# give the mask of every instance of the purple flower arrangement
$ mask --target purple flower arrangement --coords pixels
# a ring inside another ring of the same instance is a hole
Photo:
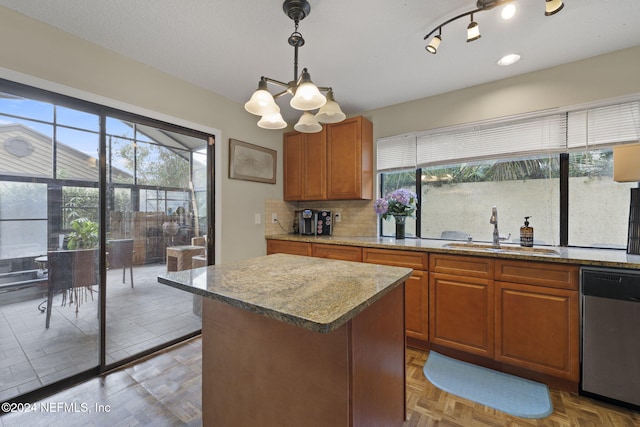
[[[374,209],[377,214],[382,216],[382,218],[387,219],[391,216],[411,216],[416,209],[417,199],[417,194],[407,189],[397,189],[388,194],[385,198],[379,198],[374,203]]]

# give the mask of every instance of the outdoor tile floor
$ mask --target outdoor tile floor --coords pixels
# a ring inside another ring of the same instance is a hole
[[[12,292],[0,295],[0,401],[25,393],[96,366],[98,362],[99,324],[97,316],[98,292],[84,294],[76,316],[75,302],[62,307],[62,295],[55,295],[49,329],[45,328],[46,314],[39,311],[37,306],[47,298],[36,290]],[[193,295],[158,283],[157,276],[165,271],[165,265],[134,266],[134,289],[130,283],[128,270],[126,283],[122,284],[122,270],[107,271],[106,362],[110,364],[201,328],[201,318],[193,313]],[[20,301],[16,292],[23,292],[25,300]],[[2,300],[11,301],[6,305]]]

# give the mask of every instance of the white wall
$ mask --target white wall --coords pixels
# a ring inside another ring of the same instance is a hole
[[[266,249],[264,238],[264,218],[260,225],[254,225],[254,213],[264,214],[264,199],[282,199],[282,132],[262,130],[256,126],[256,118],[245,112],[242,105],[82,40],[74,36],[4,8],[0,7],[0,58],[0,78],[11,80],[81,98],[185,126],[216,134],[218,174],[216,194],[218,211],[217,262],[225,262],[263,255]],[[228,179],[228,141],[230,137],[278,150],[278,172],[276,185]],[[253,88],[247,87],[247,97]]]
[[[374,123],[374,139],[454,125],[519,114],[546,110],[582,104],[632,94],[640,93],[640,45],[635,47],[579,61],[494,82],[366,112],[364,115]]]

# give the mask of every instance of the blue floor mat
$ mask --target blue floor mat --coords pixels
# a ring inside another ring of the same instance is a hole
[[[526,418],[543,418],[552,414],[553,408],[547,386],[543,384],[471,364],[453,359],[431,351],[423,370],[424,374],[431,383],[445,391],[458,396],[504,412],[516,416]]]

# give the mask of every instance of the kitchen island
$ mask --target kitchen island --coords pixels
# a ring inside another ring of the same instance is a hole
[[[261,425],[296,426],[401,426],[405,419],[405,368],[404,281],[411,275],[412,269],[282,254],[276,254],[238,262],[168,273],[157,278],[160,283],[203,296],[203,401],[203,422],[205,426],[252,426]]]

